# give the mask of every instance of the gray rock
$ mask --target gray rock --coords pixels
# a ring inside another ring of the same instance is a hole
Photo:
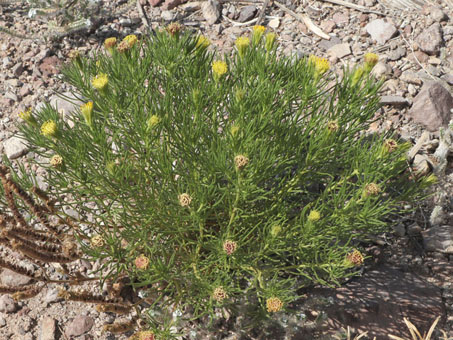
[[[44,302],[48,305],[53,302],[57,302],[62,300],[62,298],[58,296],[59,292],[60,291],[56,288],[48,288],[46,292],[46,294],[44,298]]]
[[[450,111],[453,107],[453,98],[449,92],[439,82],[427,82],[422,88],[418,95],[414,99],[413,105],[408,113],[413,118],[415,122],[419,123],[425,126],[428,130],[433,132],[438,130],[442,126],[446,126],[449,122],[451,115]]]
[[[0,327],[4,327],[6,324],[6,320],[2,317],[0,315]]]
[[[451,254],[453,254],[453,226],[445,225],[440,226],[435,226],[421,232],[423,239],[425,250]]]
[[[442,29],[439,23],[434,23],[429,27],[422,32],[416,39],[416,41],[422,51],[430,55],[438,55],[441,47],[444,43],[442,33]]]
[[[40,322],[40,334],[38,340],[55,340],[57,339],[56,328],[56,320],[48,316],[45,316]]]
[[[351,54],[351,49],[349,44],[347,43],[343,43],[341,44],[337,44],[329,48],[327,52],[333,57],[339,58],[339,59]]]
[[[436,6],[431,6],[429,9],[430,14],[429,14],[432,19],[437,22],[445,21],[448,20],[448,17],[446,13],[442,11],[442,9]]]
[[[12,62],[11,58],[7,57],[5,57],[2,59],[2,63],[4,68],[8,68],[12,63]]]
[[[165,10],[161,12],[161,18],[166,21],[170,21],[174,19],[174,15],[175,16],[173,12],[168,10]]]
[[[18,77],[22,74],[24,69],[22,63],[20,62],[16,64],[15,64],[11,70],[14,75],[14,76]]]
[[[449,73],[450,74],[446,74],[441,77],[441,79],[442,79],[448,83],[449,85],[453,85],[453,74]]]
[[[392,24],[387,22],[382,19],[377,19],[372,21],[365,26],[366,31],[369,33],[373,40],[376,40],[379,44],[383,44],[396,35],[398,31],[396,27]]]
[[[241,22],[245,22],[250,20],[253,19],[257,12],[257,7],[253,5],[249,5],[251,6],[247,6],[243,7],[239,15],[238,21]]]
[[[18,100],[18,98],[16,94],[12,92],[8,91],[9,92],[6,92],[4,96],[5,98],[13,100],[15,102],[19,101]]]
[[[11,137],[3,143],[4,151],[9,159],[15,159],[27,153],[29,149],[28,146],[24,140],[16,136],[12,136],[14,137]]]
[[[379,79],[388,75],[391,73],[391,67],[384,62],[383,61],[379,61],[374,67],[372,71],[372,74],[378,79]]]
[[[318,46],[323,49],[326,50],[327,50],[335,45],[340,44],[341,44],[341,40],[337,37],[335,36],[331,36],[330,40],[322,39],[320,42]]]
[[[71,92],[64,92],[61,96],[57,95],[53,95],[50,99],[50,105],[56,109],[63,116],[63,120],[67,122],[72,127],[73,123],[72,122],[72,118],[73,116],[84,102],[75,97]]]
[[[385,95],[387,96],[382,96],[380,102],[383,105],[390,105],[398,107],[404,107],[408,105],[410,103],[404,97],[400,96],[390,95]]]
[[[90,331],[94,324],[94,319],[91,317],[82,315],[78,315],[80,316],[75,317],[66,327],[65,333],[67,337],[75,336],[79,336]]]
[[[394,50],[390,51],[388,54],[388,59],[392,61],[395,61],[400,59],[406,55],[406,50],[405,48],[400,46],[401,47],[398,47]]]
[[[14,272],[8,269],[3,269],[3,270],[0,275],[0,282],[4,285],[8,286],[12,286],[25,285],[31,282],[32,280],[31,278]]]
[[[208,0],[210,1],[203,2],[201,6],[202,13],[204,18],[209,25],[211,25],[215,24],[220,17],[221,13],[221,8],[219,2],[216,0]]]
[[[403,72],[400,77],[400,80],[410,84],[418,85],[422,85],[423,84],[423,80],[421,79],[419,75],[411,71],[407,70]]]
[[[14,300],[8,295],[2,295],[0,298],[0,312],[7,313],[13,313],[17,311],[18,310],[18,306]]]

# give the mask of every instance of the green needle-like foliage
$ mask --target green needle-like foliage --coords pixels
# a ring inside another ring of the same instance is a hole
[[[379,104],[378,91],[381,85],[369,76],[370,67],[344,71],[342,78],[333,75],[326,60],[314,57],[297,60],[277,55],[275,36],[255,30],[251,39],[241,39],[236,44],[238,52],[222,58],[208,51],[206,39],[187,33],[175,24],[154,36],[138,40],[130,35],[120,44],[110,39],[105,52],[88,58],[77,57],[62,73],[85,103],[79,112],[65,119],[50,105],[23,117],[22,133],[37,153],[50,161],[42,166],[49,169],[48,181],[52,189],[73,199],[73,208],[93,215],[94,224],[79,231],[92,239],[90,244],[80,241],[86,256],[102,260],[105,279],[127,274],[136,288],[146,288],[157,304],[168,304],[181,309],[189,305],[195,316],[211,313],[219,306],[233,309],[242,303],[259,304],[263,314],[278,312],[297,297],[297,289],[314,283],[337,284],[354,274],[364,258],[355,247],[367,234],[389,229],[392,216],[401,212],[403,203],[419,199],[432,178],[416,178],[408,171],[405,155],[407,145],[399,144],[388,136],[371,135],[366,132]]]

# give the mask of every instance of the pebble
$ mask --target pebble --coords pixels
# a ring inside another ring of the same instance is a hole
[[[251,6],[246,6],[241,9],[238,20],[240,22],[245,22],[250,20],[253,19],[257,12],[257,7],[253,5],[249,5]]]
[[[18,306],[16,302],[8,295],[2,295],[0,298],[0,312],[7,313],[13,313],[17,311],[18,310]]]
[[[423,31],[415,40],[422,51],[430,55],[438,55],[440,52],[440,48],[443,44],[442,30],[439,23],[434,23],[428,28]]]
[[[90,331],[94,324],[94,319],[91,317],[83,315],[80,315],[75,317],[72,321],[67,324],[65,331],[65,335],[68,337],[75,336],[79,336]]]
[[[14,286],[25,285],[31,282],[32,280],[31,278],[14,272],[6,268],[1,272],[0,277],[0,281],[3,285],[10,286]]]
[[[384,44],[390,39],[394,37],[398,32],[397,28],[392,24],[382,19],[376,19],[367,24],[365,27],[366,30],[373,40],[375,40],[380,44]]]
[[[42,318],[40,322],[40,336],[39,340],[55,340],[57,339],[56,330],[56,321],[51,317],[47,316],[43,318]]]
[[[351,54],[351,49],[349,44],[347,43],[343,43],[341,44],[337,44],[331,47],[327,50],[328,53],[331,57],[340,59]]]
[[[174,19],[175,15],[172,11],[166,10],[161,12],[161,18],[166,21],[172,21]]]
[[[29,148],[25,141],[17,136],[13,136],[3,142],[4,151],[9,159],[15,159],[27,153],[29,149]]]

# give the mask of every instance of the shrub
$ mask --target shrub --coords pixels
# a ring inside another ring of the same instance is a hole
[[[146,291],[153,304],[149,310],[167,305],[191,313],[195,318],[214,313],[216,306],[236,312],[240,304],[257,305],[256,314],[264,316],[290,309],[290,302],[297,298],[297,289],[314,283],[337,284],[356,273],[365,258],[358,249],[368,233],[387,230],[392,217],[401,212],[402,203],[420,198],[432,178],[409,178],[405,155],[408,145],[398,143],[388,135],[378,136],[365,133],[379,105],[378,91],[381,85],[369,76],[371,63],[352,70],[345,69],[343,77],[334,77],[326,60],[314,56],[297,60],[277,55],[276,35],[255,28],[251,38],[238,38],[234,55],[220,57],[209,51],[207,39],[185,32],[176,24],[153,36],[140,39],[131,35],[118,43],[112,39],[106,43],[107,51],[88,58],[78,57],[62,72],[84,103],[77,114],[63,119],[57,110],[48,105],[32,113],[23,114],[22,135],[46,161],[39,164],[48,170],[47,182],[54,191],[66,197],[64,204],[92,217],[93,222],[79,230],[81,248],[88,258],[103,260],[101,269],[104,280],[128,275],[135,288]]]

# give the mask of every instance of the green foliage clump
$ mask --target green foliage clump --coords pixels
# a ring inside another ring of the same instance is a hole
[[[238,38],[234,55],[220,57],[209,51],[207,39],[180,30],[180,26],[174,25],[154,36],[140,39],[130,35],[118,44],[114,38],[106,42],[106,52],[87,58],[78,57],[62,72],[85,104],[72,116],[64,118],[49,105],[33,113],[24,113],[21,131],[36,153],[49,161],[39,165],[48,169],[48,183],[57,193],[72,199],[74,209],[93,215],[93,223],[79,231],[84,252],[89,258],[102,260],[104,278],[113,278],[127,274],[136,288],[146,289],[156,304],[169,304],[183,311],[186,306],[197,317],[223,307],[234,311],[241,303],[256,305],[262,316],[290,309],[289,303],[297,297],[297,289],[314,283],[337,284],[354,274],[364,260],[357,243],[370,233],[387,230],[391,217],[401,211],[404,202],[420,198],[430,179],[409,177],[405,155],[407,145],[399,144],[388,136],[368,135],[366,131],[379,105],[378,91],[381,85],[369,76],[370,67],[363,67],[358,71],[345,69],[342,78],[333,76],[326,60],[315,57],[296,59],[278,56],[276,36],[255,28],[251,38]]]

